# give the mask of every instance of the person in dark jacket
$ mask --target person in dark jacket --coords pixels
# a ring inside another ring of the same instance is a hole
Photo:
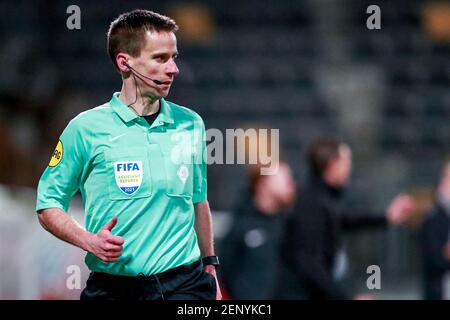
[[[308,156],[308,164],[312,174],[309,182],[299,194],[292,213],[287,220],[283,234],[281,253],[281,271],[277,281],[275,298],[288,299],[349,299],[353,296],[334,281],[332,272],[336,253],[339,248],[341,230],[359,228],[366,226],[382,226],[388,224],[398,224],[404,221],[412,210],[414,203],[410,196],[401,194],[394,198],[388,207],[384,215],[371,215],[366,213],[358,213],[341,207],[341,202],[345,187],[349,181],[352,167],[352,154],[349,146],[334,139],[323,138],[315,142],[309,147]]]
[[[443,281],[445,276],[450,270],[450,247],[449,242],[450,220],[450,162],[448,162],[444,168],[438,187],[436,204],[430,213],[426,215],[421,230],[421,239],[423,255],[423,289],[424,299],[431,300],[440,300],[445,298],[443,289],[444,285]]]
[[[221,255],[222,275],[225,288],[231,299],[254,299],[263,300],[271,298],[279,253],[279,244],[284,218],[284,209],[293,204],[295,193],[295,183],[290,168],[287,163],[282,162],[274,175],[261,175],[257,165],[250,172],[250,185],[247,192],[242,195],[233,213],[233,220],[231,228],[223,242]]]

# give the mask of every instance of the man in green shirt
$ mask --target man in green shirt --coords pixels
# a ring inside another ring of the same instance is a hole
[[[84,299],[221,299],[215,271],[218,261],[214,254],[211,216],[207,197],[205,128],[201,117],[193,111],[165,100],[175,76],[179,73],[175,60],[178,54],[175,32],[179,28],[171,18],[149,11],[135,10],[121,15],[111,24],[108,34],[108,52],[114,65],[121,75],[123,83],[121,91],[113,94],[110,102],[79,114],[67,126],[62,134],[49,163],[39,182],[36,211],[43,227],[57,237],[87,251],[86,264],[92,272],[85,289],[80,296]],[[85,208],[85,229],[80,227],[67,213],[71,199],[79,189]]]

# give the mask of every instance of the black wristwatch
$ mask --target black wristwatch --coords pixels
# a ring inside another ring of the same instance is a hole
[[[212,265],[216,267],[216,268],[220,266],[219,260],[217,256],[207,256],[202,258],[202,262],[203,266],[210,265]]]

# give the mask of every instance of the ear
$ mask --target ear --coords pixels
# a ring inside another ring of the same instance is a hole
[[[128,64],[128,55],[127,55],[123,53],[118,53],[116,56],[116,63],[120,71],[125,73],[130,71],[129,67],[125,64]]]

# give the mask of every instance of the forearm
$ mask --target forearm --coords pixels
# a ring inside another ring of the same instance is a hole
[[[38,218],[41,225],[49,232],[58,238],[62,240],[78,247],[86,251],[90,251],[89,240],[92,234],[88,232],[83,228],[69,215],[65,213],[58,208],[49,208],[38,212]]]
[[[198,241],[202,257],[215,255],[214,250],[213,236],[212,219],[208,201],[206,200],[201,202],[194,205],[195,213],[195,222],[194,227],[197,234]],[[217,277],[215,266],[211,265],[204,266],[204,270],[214,276],[216,284],[216,299],[221,301],[222,296],[219,283]]]
[[[369,228],[382,227],[388,225],[388,220],[385,214],[377,214],[373,212],[369,212],[357,211],[354,210],[350,212],[348,211],[341,213],[340,218],[340,222],[344,230],[352,230],[364,228]]]
[[[201,252],[202,256],[210,256],[215,254],[214,251],[212,220],[212,219],[208,201],[206,199],[205,201],[198,203],[194,205],[195,211],[195,222],[194,227],[197,234],[198,242]]]

